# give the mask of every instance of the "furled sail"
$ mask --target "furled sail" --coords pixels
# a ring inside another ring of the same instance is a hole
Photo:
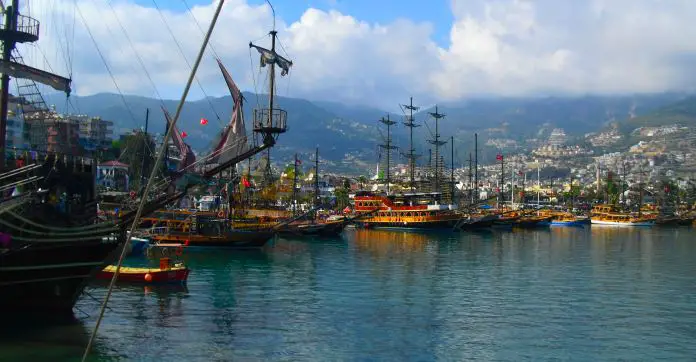
[[[71,85],[71,80],[45,71],[22,64],[17,63],[15,62],[0,60],[0,73],[9,75],[16,78],[28,79],[50,86],[56,90],[70,94],[71,90],[70,83]]]
[[[187,169],[191,165],[195,163],[195,157],[190,146],[184,142],[183,138],[181,134],[178,130],[176,126],[174,125],[172,141],[179,151],[181,159],[179,166],[177,171],[181,171]],[[172,124],[171,116],[166,109],[162,108],[168,125],[171,126]]]
[[[262,47],[257,46],[249,42],[249,47],[256,48],[260,55],[261,56],[260,61],[262,68],[267,64],[274,64],[278,65],[281,69],[281,76],[284,76],[288,74],[289,70],[293,63],[290,60],[286,59],[279,55],[274,51],[266,49]]]
[[[210,157],[210,161],[219,164],[226,162],[248,150],[247,138],[243,114],[243,96],[230,75],[219,59],[217,61],[230,92],[234,103],[232,115],[229,123],[223,131],[222,136]]]

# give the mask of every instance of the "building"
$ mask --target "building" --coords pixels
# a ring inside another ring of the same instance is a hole
[[[113,126],[113,122],[101,119],[100,117],[90,117],[86,115],[75,115],[70,117],[74,119],[79,123],[79,142],[82,148],[87,152],[93,152],[97,150],[102,150],[107,149],[111,146],[113,133],[112,126]]]
[[[54,118],[45,120],[47,137],[46,146],[46,151],[53,153],[61,154],[78,155],[82,154],[82,148],[79,141],[80,140],[79,123],[76,119],[69,118],[65,118],[54,113]]]
[[[109,190],[120,191],[128,191],[129,187],[129,177],[128,175],[129,165],[116,161],[110,161],[99,164],[97,167],[96,184]]]
[[[18,149],[23,150],[28,149],[28,145],[25,141],[24,136],[24,122],[22,118],[20,104],[15,102],[14,103],[11,97],[8,106],[8,116],[6,126],[6,150]]]
[[[559,128],[554,128],[556,129],[553,129],[549,137],[548,142],[549,145],[554,146],[560,147],[560,146],[564,145],[567,140],[567,137],[563,129]]]

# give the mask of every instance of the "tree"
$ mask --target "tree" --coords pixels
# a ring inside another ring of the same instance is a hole
[[[358,180],[360,188],[360,189],[364,189],[367,182],[367,178],[365,176],[361,175],[362,176],[359,176]]]
[[[123,136],[122,140],[120,144],[121,161],[129,165],[129,175],[131,182],[131,187],[136,190],[144,186],[143,182],[149,175],[154,164],[154,160],[155,144],[153,138],[148,134],[139,131],[135,133]]]

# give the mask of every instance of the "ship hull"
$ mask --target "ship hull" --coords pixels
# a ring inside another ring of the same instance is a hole
[[[369,229],[389,228],[410,229],[427,230],[431,229],[435,230],[440,229],[452,229],[456,224],[457,220],[453,219],[451,220],[434,221],[418,222],[377,222],[365,221],[361,222],[362,226]]]
[[[262,247],[268,243],[273,237],[275,233],[269,230],[257,231],[235,230],[223,236],[208,237],[195,235],[159,235],[152,238],[157,244],[157,248],[161,251],[163,256],[171,256],[169,254],[176,252],[176,248],[180,247],[184,250],[191,250],[216,248],[233,249],[257,249]],[[175,249],[171,251],[168,249]]]
[[[119,244],[115,242],[102,242],[100,238],[92,242],[58,243],[47,242],[47,245],[27,245],[15,250],[7,250],[0,253],[0,310],[13,311],[8,315],[20,318],[34,317],[43,318],[59,318],[72,316],[74,305],[89,280],[117,257]]]
[[[610,226],[627,227],[643,226],[646,227],[652,226],[656,223],[653,221],[629,222],[618,222],[610,221],[594,220],[594,219],[590,221],[592,225]]]
[[[568,221],[551,221],[551,226],[555,227],[570,226],[568,227],[575,226],[582,226],[586,224],[587,224],[587,222],[582,220],[572,220]]]
[[[288,225],[278,230],[278,234],[284,236],[311,236],[334,237],[340,235],[345,227],[345,222],[342,221],[338,222],[334,222],[310,224]]]

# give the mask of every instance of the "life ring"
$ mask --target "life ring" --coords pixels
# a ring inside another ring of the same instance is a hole
[[[168,248],[164,247],[166,248],[162,248],[161,250],[161,254],[164,256],[168,256],[169,252]]]
[[[178,246],[175,251],[176,256],[182,256],[183,252],[183,248],[182,246]]]
[[[224,213],[223,211],[219,211],[217,215],[220,219],[221,218],[224,217]]]

